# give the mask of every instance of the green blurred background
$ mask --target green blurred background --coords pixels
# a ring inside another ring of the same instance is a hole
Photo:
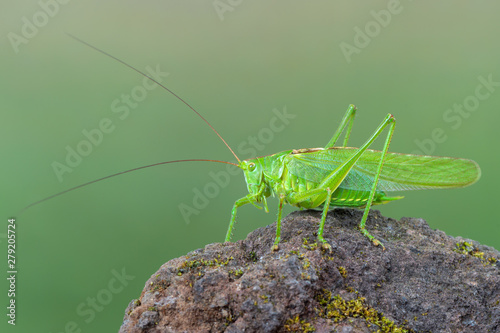
[[[472,101],[481,76],[500,82],[499,1],[402,1],[396,6],[394,1],[272,1],[69,1],[44,24],[38,0],[4,2],[0,13],[1,35],[0,55],[2,216],[1,249],[6,252],[6,218],[17,216],[17,327],[8,326],[5,314],[0,327],[21,332],[61,332],[76,327],[83,332],[117,332],[128,302],[139,296],[146,280],[166,261],[224,238],[233,202],[247,193],[242,174],[235,176],[187,223],[179,211],[180,204],[193,206],[194,189],[201,189],[213,181],[209,173],[225,170],[224,165],[198,163],[170,165],[140,171],[95,184],[31,208],[20,216],[16,213],[25,205],[73,186],[120,171],[160,161],[189,158],[211,158],[235,162],[233,157],[207,126],[179,101],[160,89],[152,90],[124,120],[111,110],[112,101],[142,85],[143,79],[136,73],[66,36],[67,31],[143,70],[148,66],[171,73],[163,82],[199,110],[235,149],[268,128],[275,108],[296,116],[284,128],[263,144],[257,155],[271,154],[287,149],[325,146],[350,102],[359,109],[350,144],[360,146],[389,111],[398,120],[390,151],[409,153],[419,149],[416,140],[428,139],[436,128],[441,128],[447,140],[427,148],[435,155],[463,157],[477,161],[483,170],[480,182],[466,189],[405,192],[406,199],[382,207],[382,214],[398,219],[403,216],[422,217],[434,228],[500,248],[498,219],[495,212],[499,185],[498,162],[500,87],[462,116],[460,124],[443,120],[443,114],[454,105]],[[60,183],[50,165],[55,161],[64,163],[67,145],[74,148],[85,138],[81,131],[95,129],[103,118],[111,119],[115,127]],[[249,206],[240,209],[235,240],[244,238],[250,231],[274,222],[277,200],[271,200],[270,215]],[[23,17],[32,22],[34,15],[42,27],[15,52],[8,33],[22,35]],[[355,46],[361,46],[347,59],[340,48],[341,42]],[[2,307],[7,306],[7,280],[1,279]],[[116,273],[124,270],[131,280],[121,283],[113,280]],[[371,40],[354,39],[368,27]],[[389,7],[394,12],[389,19],[380,14]],[[382,25],[376,21],[376,15],[387,21]],[[383,140],[378,140],[373,148],[380,148]]]

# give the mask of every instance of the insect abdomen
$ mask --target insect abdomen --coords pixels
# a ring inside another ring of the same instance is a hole
[[[364,191],[345,189],[339,188],[332,194],[332,198],[330,202],[331,205],[341,207],[361,207],[365,206],[370,194],[370,191]],[[376,191],[372,205],[382,204],[395,200],[403,198],[401,197],[387,197],[382,191]]]

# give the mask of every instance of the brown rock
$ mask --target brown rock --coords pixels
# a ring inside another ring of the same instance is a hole
[[[317,228],[321,212],[311,211],[297,211],[283,219],[282,240],[279,251],[270,251],[274,238],[275,224],[255,230],[244,240],[234,243],[212,244],[165,263],[148,281],[139,299],[131,302],[127,309],[120,332],[372,332],[379,330],[384,332],[500,332],[500,263],[500,253],[494,249],[469,240],[447,236],[444,232],[430,229],[423,219],[404,218],[399,221],[385,218],[377,211],[371,211],[367,224],[371,233],[385,244],[386,250],[374,246],[355,229],[363,214],[359,210],[337,209],[329,212],[325,229],[325,237],[332,246],[332,252],[325,252],[315,245]]]

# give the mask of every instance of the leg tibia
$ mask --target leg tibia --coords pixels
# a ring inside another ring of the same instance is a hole
[[[284,196],[280,196],[280,203],[278,212],[277,221],[276,234],[272,250],[275,251],[279,249],[280,236],[281,232],[281,222],[283,205],[285,197]]]
[[[355,106],[351,104],[348,108],[339,126],[330,140],[325,147],[325,148],[329,148],[334,147],[335,144],[338,139],[339,138],[346,127],[347,125],[347,130],[345,136],[343,144],[343,147],[347,145],[350,134],[352,127],[356,111],[356,107]]]
[[[237,208],[245,204],[251,203],[250,202],[250,200],[246,197],[242,198],[241,198],[235,202],[232,209],[231,218],[225,239],[225,242],[230,242],[232,236],[232,232],[235,222]]]
[[[324,227],[329,207],[329,206],[331,200],[332,192],[330,188],[326,188],[327,194],[327,198],[325,202],[321,219],[317,234],[318,240],[321,244],[324,250],[325,249],[331,250],[331,247],[323,237]]]

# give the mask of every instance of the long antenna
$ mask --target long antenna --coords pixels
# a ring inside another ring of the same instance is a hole
[[[113,174],[91,181],[87,182],[52,195],[30,204],[22,209],[19,213],[20,214],[32,207],[48,200],[91,184],[127,173],[143,169],[166,164],[182,162],[201,162],[199,161],[221,163],[239,166],[238,164],[224,161],[205,159],[186,159],[182,160],[178,160],[162,162],[134,168]],[[67,33],[70,37],[83,44],[119,62],[157,84],[175,97],[187,106],[205,122],[215,133],[232,153],[240,164],[240,160],[231,148],[215,129],[205,118],[183,99],[171,90],[150,76],[135,68],[125,62],[98,48],[68,33]]]
[[[127,170],[113,174],[91,181],[79,185],[60,192],[47,197],[30,204],[22,209],[19,213],[20,214],[32,207],[53,198],[86,186],[91,184],[111,178],[117,176],[134,171],[152,167],[171,163],[186,162],[191,162],[193,161],[198,162],[202,161],[207,162],[212,162],[223,163],[238,166],[238,164],[223,161],[206,159],[185,159],[183,160],[178,160],[162,162],[156,163]]]
[[[231,148],[221,136],[209,122],[197,111],[189,104],[183,99],[171,90],[150,76],[130,65],[118,58],[92,45],[69,33],[66,34],[70,37],[83,44],[119,62],[138,73],[147,78],[158,85],[171,94],[183,103],[188,107],[202,119],[215,133],[222,141],[231,152],[240,164],[241,161]]]

